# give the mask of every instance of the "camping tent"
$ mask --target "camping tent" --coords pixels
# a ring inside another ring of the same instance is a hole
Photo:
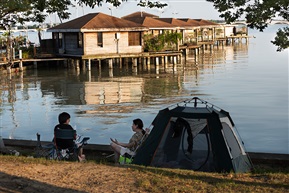
[[[245,151],[243,144],[231,118],[228,112],[216,107],[208,102],[195,97],[191,100],[183,102],[183,105],[178,104],[172,109],[166,108],[160,111],[152,122],[152,126],[151,133],[138,150],[133,162],[135,164],[150,166],[189,169],[203,171],[226,172],[247,172],[252,168],[252,164],[248,156]]]

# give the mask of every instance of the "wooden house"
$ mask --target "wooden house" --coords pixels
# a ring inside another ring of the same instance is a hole
[[[189,29],[185,30],[184,35],[184,43],[188,45],[194,44],[194,45],[198,43],[198,35],[200,31],[200,26],[199,22],[193,19],[185,18],[179,18],[179,20],[186,22],[188,24],[190,24],[191,28],[192,29]]]
[[[69,57],[91,58],[102,55],[121,54],[127,54],[142,53],[142,38],[143,32],[149,30],[140,24],[126,20],[101,13],[91,13],[59,25],[49,29],[48,32],[52,32],[52,36],[54,43],[54,50],[57,55]]]
[[[149,30],[144,33],[147,34],[152,34],[156,36],[157,35],[161,34],[165,31],[176,31],[178,28],[178,26],[165,22],[162,21],[157,19],[159,17],[154,17],[151,15],[143,13],[144,16],[140,16],[136,14],[131,14],[121,18],[123,19],[131,21],[142,25],[148,28]],[[135,12],[138,13],[140,12]]]
[[[185,35],[186,31],[189,31],[193,29],[193,26],[190,24],[178,19],[172,18],[156,18],[159,20],[170,24],[176,27],[177,32],[182,33],[183,38],[182,39],[180,43],[180,44],[184,44],[186,40],[185,39]]]
[[[187,34],[194,34],[198,33],[195,30],[200,27],[198,22],[195,22],[198,24],[194,24],[190,22],[186,22],[178,19],[172,18],[159,18],[158,16],[154,15],[144,12],[136,12],[123,17],[121,18],[124,19],[138,23],[143,25],[144,26],[149,28],[149,31],[145,33],[148,34],[152,34],[156,36],[165,32],[165,31],[182,33],[183,38],[180,44],[183,44],[190,41]]]
[[[143,25],[149,28],[149,32],[157,35],[165,30],[172,30],[177,31],[182,33],[183,37],[181,44],[198,44],[198,42],[206,42],[211,41],[211,42],[215,40],[217,34],[224,37],[224,28],[220,25],[214,22],[202,19],[178,18],[179,19],[173,18],[161,18],[155,15],[144,12],[136,12],[123,17],[121,18],[132,21]],[[159,22],[155,21],[158,20]]]
[[[197,30],[196,37],[195,37],[197,42],[201,42],[214,41],[216,38],[216,30],[217,28],[221,29],[221,25],[217,24],[217,23],[202,19],[180,19],[182,20],[193,25],[199,26],[199,29]],[[218,33],[223,33],[223,31],[221,32],[218,31]]]

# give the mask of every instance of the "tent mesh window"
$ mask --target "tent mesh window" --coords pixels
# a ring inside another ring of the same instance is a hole
[[[152,165],[158,167],[165,167],[198,170],[202,168],[203,171],[211,171],[213,168],[213,159],[211,151],[211,145],[208,133],[207,120],[205,119],[189,119],[172,117],[170,121],[165,130],[163,134],[162,139],[155,153],[152,161]]]

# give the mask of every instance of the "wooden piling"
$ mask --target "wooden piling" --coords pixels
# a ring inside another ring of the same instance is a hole
[[[108,59],[109,70],[110,69],[114,68],[113,67],[113,63],[112,59]]]
[[[87,70],[90,71],[91,71],[91,59],[88,59]]]
[[[34,69],[37,69],[37,61],[34,61],[33,64]]]

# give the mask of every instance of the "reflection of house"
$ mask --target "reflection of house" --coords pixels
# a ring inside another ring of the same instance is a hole
[[[132,103],[141,102],[141,101],[143,97],[143,79],[134,77],[130,78],[125,77],[123,78],[116,80],[118,81],[100,82],[85,82],[84,85],[84,96],[83,101],[84,99],[85,104],[105,104],[128,103]]]
[[[79,57],[93,55],[123,53],[138,53],[142,52],[142,37],[143,31],[147,31],[147,28],[139,24],[118,18],[101,13],[92,13],[86,15],[51,28],[47,30],[53,33],[54,46],[55,50],[58,55],[69,56],[75,56]]]

